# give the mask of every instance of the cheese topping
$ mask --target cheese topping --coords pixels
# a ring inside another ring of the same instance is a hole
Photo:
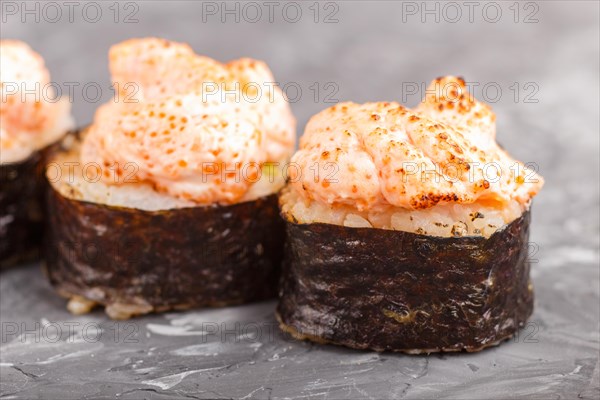
[[[488,207],[501,208],[514,201],[526,207],[543,185],[543,178],[527,167],[509,156],[495,141],[495,115],[489,107],[471,97],[462,79],[449,76],[433,81],[427,91],[427,97],[413,110],[396,103],[340,103],[321,112],[311,118],[300,141],[300,149],[291,160],[298,168],[291,168],[291,188],[304,200],[327,204],[350,205],[362,211],[384,206],[393,206],[408,209],[424,209],[448,203],[463,204],[477,203]]]
[[[157,191],[198,204],[224,203],[229,204],[239,201],[260,178],[262,166],[270,162],[286,162],[292,154],[295,140],[295,119],[282,91],[274,85],[274,78],[265,63],[250,59],[241,59],[225,64],[195,54],[188,45],[151,38],[130,40],[112,47],[109,54],[111,75],[119,90],[118,101],[110,102],[99,108],[84,140],[81,155],[83,163],[94,163],[100,166],[106,183],[124,184],[126,179],[114,179],[113,168],[122,176],[128,169],[128,181],[141,181],[151,183]]]
[[[70,103],[68,99],[57,99],[55,95],[55,88],[50,82],[50,76],[41,56],[35,52],[25,43],[14,40],[0,40],[0,94],[1,98],[0,107],[0,163],[9,163],[21,161],[36,151],[58,140],[65,132],[73,127],[74,123],[70,113]]]

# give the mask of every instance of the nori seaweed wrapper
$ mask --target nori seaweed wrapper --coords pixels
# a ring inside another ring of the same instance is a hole
[[[39,247],[41,243],[44,225],[42,212],[43,208],[42,203],[43,197],[41,171],[44,149],[32,153],[26,160],[13,163],[0,164],[0,270],[19,263],[32,261],[40,257]]]
[[[529,278],[528,243],[530,214],[527,210],[523,215],[489,237],[435,237],[400,231],[365,228],[352,228],[322,223],[302,224],[287,221],[287,239],[277,315],[282,329],[297,338],[342,345],[354,348],[417,353],[444,351],[477,351],[511,337],[527,320],[533,309],[533,291]]]
[[[211,206],[173,209],[161,211],[148,211],[110,206],[66,198],[51,187],[46,198],[50,223],[45,249],[45,268],[51,283],[62,296],[104,305],[109,317],[123,319],[139,314],[205,306],[219,306],[242,303],[274,297],[283,253],[284,225],[278,214],[277,198],[275,194],[253,201],[226,206]]]

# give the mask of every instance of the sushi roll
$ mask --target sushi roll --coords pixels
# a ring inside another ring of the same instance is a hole
[[[281,212],[286,222],[287,240],[277,313],[281,328],[297,338],[363,349],[417,353],[448,351],[477,351],[511,337],[527,320],[533,310],[533,291],[529,276],[528,245],[531,201],[543,184],[542,178],[506,153],[495,141],[495,116],[491,108],[471,97],[462,78],[444,77],[432,82],[423,101],[413,110],[392,102],[358,104],[340,103],[313,116],[307,124],[299,149],[292,158],[290,181],[280,196]]]
[[[0,104],[0,269],[20,263],[33,260],[38,257],[44,225],[41,201],[43,197],[41,191],[43,180],[43,158],[49,146],[60,139],[73,125],[69,99],[57,98],[43,59],[26,44],[15,40],[0,40],[0,75],[2,100]]]
[[[68,137],[49,161],[47,168],[50,225],[46,251],[46,268],[50,281],[59,294],[69,299],[68,309],[74,313],[84,313],[99,304],[112,319],[125,319],[141,314],[206,306],[224,306],[275,297],[283,249],[284,226],[279,216],[277,193],[285,184],[282,168],[292,155],[295,141],[295,119],[281,90],[269,83],[276,81],[264,62],[243,58],[226,64],[198,55],[187,45],[154,38],[128,40],[112,47],[109,52],[110,68],[114,84],[124,90],[119,101],[112,101],[98,108],[92,124],[77,135]]]

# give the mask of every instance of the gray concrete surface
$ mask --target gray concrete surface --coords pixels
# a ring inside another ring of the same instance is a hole
[[[81,2],[69,22],[65,4],[61,21],[48,8],[38,21],[3,4],[1,36],[26,40],[45,57],[56,82],[97,83],[103,90],[102,102],[110,97],[106,55],[109,45],[125,38],[152,35],[189,42],[197,51],[223,61],[247,55],[267,61],[280,83],[302,88],[302,97],[291,105],[298,118],[300,133],[310,115],[328,106],[326,94],[333,100],[398,100],[413,106],[423,93],[411,94],[413,88],[442,74],[459,74],[476,85],[475,94],[481,98],[483,87],[498,116],[498,139],[516,158],[537,163],[547,183],[534,205],[532,233],[536,303],[532,321],[515,339],[477,354],[415,356],[371,353],[291,341],[277,331],[273,315],[274,301],[224,309],[154,315],[125,322],[110,322],[100,311],[78,318],[65,312],[65,302],[54,294],[36,264],[0,274],[0,316],[2,339],[0,347],[0,397],[5,398],[120,398],[359,399],[488,398],[595,399],[599,397],[599,134],[599,3],[558,1],[519,4],[517,23],[513,2],[478,3],[469,22],[469,4],[457,2],[462,15],[456,23],[456,12],[435,2],[350,1],[318,4],[320,12],[316,24],[313,2],[301,3],[302,15],[297,23],[291,9],[282,14],[283,3],[277,3],[271,24],[264,5],[262,20],[253,23],[249,8],[237,23],[230,14],[224,24],[211,6],[224,7],[219,3],[145,1],[119,5],[120,13],[115,24],[112,2],[99,3],[104,14],[96,23],[83,19]],[[89,122],[98,104],[85,99],[81,90],[74,91],[74,109],[79,125]],[[440,9],[439,23],[432,14],[421,15],[425,7]],[[124,23],[125,15],[133,11],[138,22]],[[337,22],[324,23],[325,16],[332,13]],[[496,101],[493,89],[500,87],[503,93]],[[497,23],[494,12],[498,8],[503,12]],[[86,10],[88,20],[95,19],[91,9]],[[314,86],[321,88],[315,99]]]

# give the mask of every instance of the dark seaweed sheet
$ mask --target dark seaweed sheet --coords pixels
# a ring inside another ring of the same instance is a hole
[[[42,198],[41,192],[40,163],[44,152],[39,150],[23,161],[19,162],[0,165],[0,218],[1,222],[0,227],[0,269],[14,265],[18,263],[30,261],[39,257],[39,247],[41,243],[43,231]]]
[[[530,264],[527,257],[530,214],[527,210],[522,216],[488,238],[479,237],[443,238],[390,230],[346,227],[321,223],[299,224],[287,221],[287,241],[277,314],[283,329],[298,338],[344,345],[352,348],[415,352],[454,351],[476,351],[512,336],[526,321],[533,309],[533,292],[529,277]]]
[[[48,192],[48,211],[50,226],[45,248],[46,268],[49,279],[61,295],[68,297],[80,296],[107,306],[107,313],[113,317],[125,318],[129,315],[111,313],[111,306],[133,306],[131,315],[148,312],[243,303],[275,296],[283,248],[284,226],[278,215],[277,196],[273,195],[253,201],[227,206],[214,206],[176,209],[154,212],[108,206],[65,198],[51,187]]]

